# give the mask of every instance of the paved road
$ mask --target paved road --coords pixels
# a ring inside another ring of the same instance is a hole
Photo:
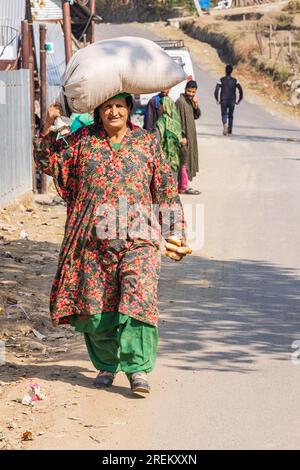
[[[299,190],[300,172],[300,127],[293,123],[272,115],[261,107],[243,102],[237,110],[233,138],[221,136],[220,112],[213,99],[213,94],[216,78],[200,69],[199,58],[195,58],[196,77],[199,82],[199,96],[203,113],[197,127],[199,143],[200,173],[192,184],[204,193],[200,196],[184,196],[183,202],[205,205],[205,243],[203,249],[179,266],[165,260],[160,286],[161,302],[160,348],[157,368],[152,375],[153,393],[147,400],[125,402],[115,393],[110,398],[117,403],[122,402],[129,423],[124,434],[118,440],[120,447],[138,448],[300,448],[300,418],[299,393],[300,365],[294,365],[291,360],[291,342],[300,338],[299,274],[300,260],[299,226],[300,206]],[[153,38],[151,31],[136,27],[102,25],[97,28],[98,39],[121,35],[138,35]]]

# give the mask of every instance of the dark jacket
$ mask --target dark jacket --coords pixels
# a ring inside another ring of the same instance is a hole
[[[160,94],[155,96],[150,99],[147,105],[146,111],[144,119],[144,129],[154,132],[156,128],[156,124],[157,120],[161,117],[162,113],[162,111],[160,107],[160,98],[161,98]]]
[[[216,101],[232,101],[236,102],[236,92],[238,89],[239,95],[238,103],[243,99],[243,90],[238,80],[230,76],[226,76],[221,78],[219,82],[217,83],[214,94]]]

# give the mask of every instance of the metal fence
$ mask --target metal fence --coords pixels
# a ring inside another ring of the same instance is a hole
[[[32,190],[32,146],[31,123],[30,79],[30,75],[28,70],[16,70],[18,71],[0,72],[0,207],[12,201],[26,192]]]

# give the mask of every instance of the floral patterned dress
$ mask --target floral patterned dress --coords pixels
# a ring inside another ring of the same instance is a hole
[[[176,186],[158,142],[153,134],[130,124],[119,150],[114,151],[105,132],[96,126],[83,127],[65,140],[56,140],[56,133],[50,133],[36,139],[35,161],[40,170],[53,177],[57,191],[67,204],[67,217],[64,236],[59,257],[57,271],[53,284],[50,299],[50,312],[54,324],[69,323],[68,317],[75,314],[84,317],[105,312],[118,311],[136,319],[156,326],[158,321],[157,288],[160,269],[160,253],[161,231],[165,237],[171,232],[184,235],[184,217]],[[171,211],[171,217],[163,218],[164,210]],[[153,204],[156,208],[153,216]]]

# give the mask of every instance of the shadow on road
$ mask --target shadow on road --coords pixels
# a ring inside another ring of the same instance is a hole
[[[300,280],[291,269],[284,269],[266,262],[251,260],[227,261],[210,260],[193,256],[179,265],[164,260],[160,286],[160,304],[162,315],[160,334],[162,339],[159,353],[172,361],[172,367],[201,371],[207,369],[218,371],[252,372],[259,356],[279,360],[290,360],[291,344],[294,339],[300,338]]]
[[[234,134],[231,136],[227,136],[226,139],[230,138],[231,139],[238,141],[261,142],[270,142],[291,143],[289,142],[296,143],[300,143],[300,139],[294,138],[274,136],[268,136],[248,135],[244,135]],[[221,128],[220,129],[220,133],[216,133],[198,132],[197,135],[198,139],[202,140],[201,139],[209,137],[224,139]]]
[[[191,256],[180,264],[176,264],[164,258],[159,290],[161,316],[159,357],[171,367],[197,371],[209,370],[248,373],[254,371],[259,357],[281,361],[290,359],[292,341],[300,337],[300,280],[293,269],[287,269],[265,262],[253,260],[222,261]],[[11,280],[13,285],[6,286],[5,293],[21,301],[31,317],[29,324],[44,334],[51,332],[48,311],[49,292],[57,261],[57,245],[45,242],[24,242],[15,241],[3,246],[1,273],[2,279]],[[30,353],[31,364],[7,364],[1,367],[1,381],[8,382],[26,376],[63,381],[89,388],[93,386],[91,378],[95,372],[92,365],[87,369],[78,365],[77,361],[87,358],[86,350],[80,337],[75,337],[67,341],[59,340],[60,347],[67,347],[67,353],[50,353],[48,357],[41,353]],[[23,334],[29,335],[36,341],[27,325]],[[19,321],[17,317],[11,319],[16,330]],[[31,293],[31,297],[24,297],[20,290]],[[47,341],[41,343],[51,347],[55,345]],[[22,322],[27,322],[19,312]],[[6,258],[7,249],[12,253]],[[67,360],[70,365],[62,364]]]
[[[239,125],[241,124],[237,125],[234,125],[235,129],[249,129],[253,130],[254,129],[258,129],[270,131],[280,131],[284,133],[291,132],[299,132],[300,130],[300,128],[291,128],[293,129],[285,128],[271,127],[259,126]],[[216,127],[216,125],[215,123],[211,124],[204,123],[205,127]]]
[[[89,359],[84,348],[76,346],[73,353],[59,359],[53,364],[48,364],[46,360],[40,359],[38,363],[25,365],[21,364],[16,365],[15,363],[9,362],[5,365],[1,367],[1,381],[5,383],[11,383],[20,381],[20,379],[28,378],[29,381],[32,377],[49,382],[53,382],[66,383],[75,387],[82,387],[87,389],[96,390],[92,380],[97,376],[97,371],[93,368],[92,364],[87,368],[76,365],[77,360]],[[115,385],[111,388],[98,388],[99,391],[123,396],[127,399],[136,400],[144,399],[145,395],[133,394],[128,383],[127,387]],[[74,365],[66,367],[66,365],[60,365],[59,362],[67,359],[74,360]]]

